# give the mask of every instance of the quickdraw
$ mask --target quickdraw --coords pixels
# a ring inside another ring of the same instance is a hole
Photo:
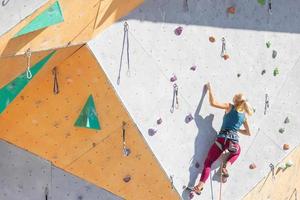
[[[59,93],[59,89],[57,76],[58,72],[57,71],[57,67],[54,67],[52,70],[52,74],[54,78],[54,82],[53,91],[54,94],[58,94]]]
[[[25,53],[25,54],[27,58],[27,66],[26,75],[27,79],[31,79],[32,78],[32,74],[30,70],[31,60],[31,52],[30,48],[28,48]]]
[[[45,200],[48,200],[48,192],[49,194],[48,186],[46,186],[45,189]]]
[[[185,12],[188,12],[189,11],[188,0],[183,0],[183,8]]]
[[[122,131],[123,145],[123,155],[125,156],[129,156],[130,152],[130,150],[126,145],[126,124],[127,126],[126,122],[123,121],[122,124]]]
[[[272,173],[272,180],[275,180],[275,168],[273,164],[271,162],[269,165],[271,173]]]
[[[178,95],[178,87],[176,83],[173,85],[173,96],[172,105],[170,111],[172,113],[174,112],[174,108],[178,109],[179,108]]]
[[[125,22],[124,25],[124,31],[122,47],[120,62],[119,69],[118,77],[117,82],[118,86],[120,83],[121,75],[121,71],[122,67],[123,57],[125,45],[125,41],[126,39],[126,43],[127,49],[126,47],[127,63],[127,76],[130,76],[130,68],[129,51],[129,38],[128,34],[129,26],[127,22]]]
[[[222,37],[222,44],[221,57],[225,57],[224,56],[226,53],[226,42],[224,37]]]
[[[272,12],[272,1],[270,0],[268,0],[268,12],[271,16]]]
[[[265,102],[264,115],[266,115],[267,111],[267,110],[269,107],[269,98],[268,94],[265,94]]]

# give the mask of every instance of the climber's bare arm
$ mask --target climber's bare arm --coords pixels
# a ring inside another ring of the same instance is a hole
[[[245,135],[251,136],[249,135],[251,135],[249,127],[247,120],[246,118],[243,124],[245,128],[246,129],[240,129],[239,132]]]
[[[229,109],[231,108],[229,103],[220,103],[216,101],[212,92],[212,90],[209,82],[208,84],[207,82],[206,87],[207,88],[209,95],[209,99],[210,105],[217,108],[224,109],[227,111],[231,110]]]

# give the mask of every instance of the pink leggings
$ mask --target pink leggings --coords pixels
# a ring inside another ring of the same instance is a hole
[[[205,182],[208,178],[210,174],[211,166],[215,161],[219,158],[223,151],[214,143],[211,147],[204,163],[204,167],[202,172],[200,180],[201,182]],[[240,154],[241,149],[240,148],[239,144],[235,144],[238,146],[238,151],[234,153],[230,153],[227,160],[229,162],[232,164],[234,163]],[[224,150],[228,149],[229,145],[229,140],[227,140],[225,145],[224,146],[225,139],[223,138],[217,138],[217,141],[221,144],[223,145]]]

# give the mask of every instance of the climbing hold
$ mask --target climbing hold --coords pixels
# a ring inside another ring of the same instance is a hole
[[[279,69],[277,68],[275,68],[273,72],[273,75],[276,76],[279,74]]]
[[[188,114],[185,118],[185,123],[189,123],[190,122],[194,119],[192,115],[193,114]]]
[[[224,60],[225,60],[229,59],[229,55],[227,54],[226,54],[223,56]]]
[[[289,150],[290,146],[288,144],[284,144],[283,147],[284,150]]]
[[[279,131],[279,133],[282,133],[280,134],[284,133],[285,129],[284,128],[280,128]]]
[[[183,27],[180,26],[178,27],[174,30],[175,35],[179,36],[179,34],[180,36],[183,30]]]
[[[98,114],[96,110],[95,104],[92,95],[90,95],[87,100],[81,112],[74,125],[78,127],[80,127],[92,129],[99,130],[101,129],[100,124],[98,118]]]
[[[253,164],[250,164],[249,168],[251,169],[255,169],[256,167],[255,163],[251,163]]]
[[[275,50],[273,50],[272,53],[272,58],[275,59],[277,55],[277,51]]]
[[[215,42],[215,38],[212,36],[210,36],[209,39],[210,42],[213,43]]]
[[[293,166],[293,162],[290,160],[288,161],[287,161],[285,165],[286,165],[286,168],[292,167]]]
[[[200,164],[197,162],[196,161],[195,166],[197,169],[200,167]]]
[[[177,79],[176,75],[173,75],[170,79],[171,82],[175,82]]]
[[[288,117],[286,117],[284,121],[285,124],[289,123],[290,121]]]
[[[189,198],[192,199],[193,199],[194,195],[194,193],[192,192],[189,193]]]
[[[285,163],[281,163],[278,165],[278,169],[282,169],[282,170],[286,169],[286,164]]]
[[[265,5],[266,1],[264,0],[257,0],[260,5],[263,6]]]
[[[230,6],[232,7],[227,8],[227,13],[231,14],[235,14],[236,12],[236,8],[234,6]]]
[[[128,175],[124,177],[123,180],[126,184],[127,183],[131,180],[131,176],[129,175]]]
[[[266,44],[267,48],[270,48],[271,44],[271,42],[269,40]]]
[[[241,75],[239,72],[237,75],[238,79]]]
[[[194,65],[190,68],[190,70],[195,71],[197,67],[198,66]]]
[[[162,119],[160,117],[157,121],[157,123],[159,126],[162,122]]]
[[[261,75],[264,75],[266,72],[265,68],[263,71],[262,69]]]
[[[152,128],[148,129],[148,135],[150,136],[154,136],[157,132],[157,130]]]

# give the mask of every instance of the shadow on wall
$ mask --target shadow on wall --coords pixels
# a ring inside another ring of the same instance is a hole
[[[271,14],[268,10],[269,7],[268,0],[261,0],[265,1],[265,5],[259,4],[257,0],[247,0],[243,1],[231,0],[222,1],[216,0],[181,0],[177,1],[167,0],[147,0],[143,5],[136,9],[136,10],[126,17],[126,19],[135,19],[144,21],[159,22],[205,26],[225,28],[241,29],[245,29],[263,31],[300,33],[300,4],[298,0],[276,1],[272,1],[271,8]],[[235,7],[235,14],[228,14],[226,9],[233,6]]]
[[[204,118],[200,115],[200,113],[203,102],[205,96],[207,91],[205,87],[203,87],[203,90],[201,98],[196,110],[194,114],[194,119],[198,129],[198,133],[195,140],[194,147],[194,156],[193,156],[189,170],[189,181],[188,186],[194,186],[197,180],[196,180],[199,174],[202,170],[203,168],[203,164],[207,154],[210,147],[214,142],[217,134],[217,131],[212,127],[212,123],[214,118],[214,114],[210,114]],[[189,198],[186,192],[184,191],[182,195],[183,200],[184,199],[189,199]],[[214,164],[211,169],[213,170],[216,168]]]

